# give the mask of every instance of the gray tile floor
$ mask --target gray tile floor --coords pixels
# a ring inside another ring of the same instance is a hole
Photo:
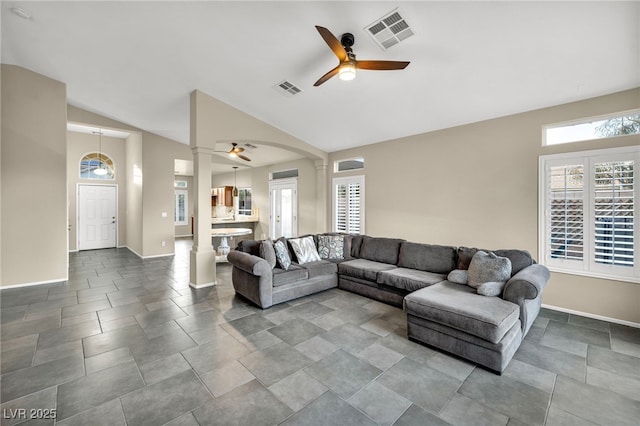
[[[228,265],[218,265],[218,286],[196,291],[188,287],[189,239],[176,242],[176,256],[142,261],[125,249],[71,253],[69,282],[1,291],[1,392],[2,424],[119,425],[191,425],[204,424],[274,425],[278,424],[335,425],[367,424],[394,425],[450,424],[457,425],[574,425],[579,424],[640,425],[640,330],[544,309],[504,374],[499,376],[461,360],[407,340],[403,311],[338,289],[334,289],[261,311],[234,295]],[[31,414],[41,418],[25,422]]]

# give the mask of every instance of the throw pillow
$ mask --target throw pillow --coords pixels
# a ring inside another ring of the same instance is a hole
[[[501,281],[499,282],[486,282],[480,285],[477,289],[477,293],[484,296],[500,296],[507,281]]]
[[[466,285],[468,284],[468,270],[463,270],[457,269],[450,272],[447,278],[449,282]]]
[[[470,263],[468,271],[468,285],[477,289],[481,284],[489,282],[496,282],[507,281],[511,276],[511,261],[507,258],[498,256],[494,253],[488,253],[479,249],[474,255]]]
[[[288,249],[286,244],[283,240],[279,239],[273,245],[278,265],[282,269],[287,270],[291,265],[291,260]]]
[[[288,241],[291,245],[296,256],[299,264],[303,264],[307,263],[321,260],[314,243],[313,237],[308,236],[300,238],[290,239]]]
[[[344,259],[344,235],[319,235],[318,238],[318,253],[321,259]]]
[[[266,260],[270,265],[272,269],[276,266],[277,262],[276,254],[273,243],[270,239],[261,241],[260,246],[260,257]]]

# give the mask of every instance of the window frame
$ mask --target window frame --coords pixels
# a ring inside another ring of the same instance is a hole
[[[365,175],[353,175],[355,176],[334,177],[332,181],[332,198],[333,202],[332,209],[332,213],[333,221],[332,228],[334,232],[344,232],[354,234],[365,235]],[[359,204],[360,206],[359,229],[357,233],[350,229],[347,222],[347,226],[346,230],[338,230],[338,208],[337,197],[338,193],[337,191],[338,185],[343,185],[346,184],[360,184],[360,199]]]
[[[640,283],[640,213],[640,178],[640,146],[630,146],[628,147],[612,148],[557,154],[543,155],[539,156],[538,217],[539,242],[538,247],[538,260],[554,272],[636,283]],[[596,227],[594,219],[595,201],[594,185],[595,177],[595,164],[624,161],[632,160],[634,164],[634,182],[633,195],[634,199],[633,230],[633,248],[634,262],[633,266],[607,265],[596,261],[595,235]],[[584,169],[583,188],[583,218],[582,222],[583,242],[583,255],[581,260],[554,259],[548,247],[549,225],[548,221],[550,209],[548,201],[549,188],[547,174],[550,167],[574,165],[581,163]]]

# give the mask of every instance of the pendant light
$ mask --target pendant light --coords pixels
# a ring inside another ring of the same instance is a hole
[[[238,166],[233,166],[234,172],[234,184],[233,193],[233,197],[237,197],[238,196],[237,181],[237,172]]]
[[[98,162],[98,168],[94,169],[93,173],[99,176],[103,176],[107,174],[108,173],[107,169],[102,166],[104,166],[104,162],[102,161],[101,144],[101,140],[103,132],[100,128],[98,132],[93,131],[94,135],[96,132],[99,136],[99,141]]]

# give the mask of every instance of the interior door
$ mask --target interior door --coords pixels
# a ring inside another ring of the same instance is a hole
[[[297,179],[282,179],[284,180],[271,181],[269,185],[270,191],[270,237],[274,240],[282,236],[289,238],[297,236],[298,223],[297,222]]]
[[[110,185],[78,185],[78,250],[86,250],[108,248],[116,247],[116,229],[117,219],[116,215],[117,187]]]

